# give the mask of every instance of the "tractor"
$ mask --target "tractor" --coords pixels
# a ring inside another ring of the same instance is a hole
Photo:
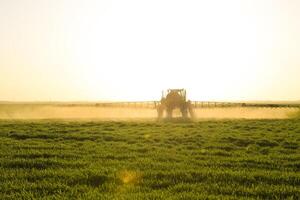
[[[165,93],[163,90],[161,99],[159,105],[157,106],[158,118],[159,119],[163,118],[164,115],[164,111],[166,111],[166,115],[167,119],[171,119],[173,116],[173,110],[175,109],[179,109],[182,115],[182,118],[188,118],[188,113],[191,118],[195,118],[193,108],[191,101],[187,101],[186,98],[186,90],[184,89],[168,89]]]

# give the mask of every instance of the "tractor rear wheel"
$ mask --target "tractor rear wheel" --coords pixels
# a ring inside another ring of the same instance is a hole
[[[181,109],[182,117],[185,118],[189,117],[188,116],[188,112],[186,107],[182,108]]]
[[[161,119],[163,116],[164,109],[162,105],[160,105],[157,107],[158,119]]]

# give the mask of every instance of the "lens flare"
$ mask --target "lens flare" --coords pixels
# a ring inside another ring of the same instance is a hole
[[[134,184],[138,183],[141,179],[141,174],[139,172],[127,170],[125,170],[120,172],[119,177],[123,184]]]

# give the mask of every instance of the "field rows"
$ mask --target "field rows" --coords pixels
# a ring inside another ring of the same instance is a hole
[[[0,121],[0,199],[40,198],[55,199],[59,198],[110,199],[280,199],[300,199],[300,121],[296,119],[285,120],[249,120],[207,121],[192,123],[116,122],[19,121]]]

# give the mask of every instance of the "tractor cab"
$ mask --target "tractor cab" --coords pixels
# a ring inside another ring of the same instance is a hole
[[[181,100],[186,101],[186,90],[184,89],[169,89],[165,91],[162,91],[162,99],[166,99],[170,98],[172,99],[178,97],[182,98],[181,99]]]

